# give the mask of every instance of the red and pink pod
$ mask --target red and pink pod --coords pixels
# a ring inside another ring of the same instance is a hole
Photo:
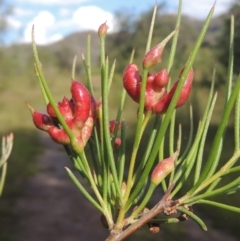
[[[68,124],[73,118],[74,114],[74,106],[72,101],[69,101],[65,96],[61,102],[58,102],[58,108],[64,119]],[[50,116],[55,118],[57,117],[55,112],[51,104],[49,103],[48,102],[47,108],[47,112]]]
[[[178,151],[176,151],[172,156],[165,159],[159,162],[155,168],[153,170],[151,176],[151,183],[155,185],[156,186],[160,184],[165,177],[171,173],[174,169],[175,163],[174,165],[175,159],[176,159],[178,155]]]
[[[162,70],[154,75],[154,78],[152,83],[152,87],[156,92],[161,91],[162,87],[163,89],[167,84],[169,80],[169,77],[167,69],[162,69]]]
[[[108,29],[109,29],[108,24],[107,26],[106,22],[102,24],[101,24],[98,29],[98,36],[101,37],[105,37]]]
[[[188,99],[189,98],[192,86],[193,76],[194,78],[194,72],[192,68],[191,68],[187,77],[184,84],[182,89],[178,100],[175,108],[177,108],[185,104],[185,103]],[[169,93],[168,93],[161,98],[157,104],[153,107],[153,111],[157,114],[164,114],[167,110],[178,85],[179,81],[177,81],[172,88]],[[181,75],[180,76],[181,78]]]
[[[53,124],[53,123],[50,116],[42,113],[38,112],[32,108],[28,103],[27,105],[28,107],[31,112],[33,121],[35,126],[39,129],[41,130],[48,131],[49,127],[54,125]]]
[[[130,64],[126,66],[126,67],[123,74],[123,84],[125,89],[130,96],[135,102],[139,103],[140,98],[141,84],[141,77],[139,74],[138,68],[136,64]]]
[[[65,130],[57,128],[58,127],[52,126],[51,126],[48,131],[49,134],[53,141],[54,141],[60,144],[67,145],[65,144],[70,144],[70,140],[68,136],[65,131]]]
[[[114,149],[118,149],[121,145],[121,138],[117,137],[114,142]]]
[[[143,67],[146,69],[148,69],[152,67],[158,63],[161,62],[162,58],[162,53],[164,48],[167,43],[175,33],[177,31],[175,30],[166,37],[162,42],[155,46],[146,53],[143,60]]]
[[[71,90],[74,107],[74,116],[72,120],[73,124],[81,128],[83,127],[84,123],[88,118],[90,113],[91,107],[91,96],[89,92],[85,86],[81,83],[77,81],[73,80],[71,86]]]

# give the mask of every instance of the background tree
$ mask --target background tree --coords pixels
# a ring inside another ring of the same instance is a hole
[[[221,63],[225,66],[229,65],[228,64],[229,46],[230,20],[231,14],[233,14],[235,18],[235,26],[234,47],[234,73],[238,74],[239,73],[240,59],[240,44],[239,46],[240,38],[240,32],[238,31],[240,28],[240,1],[236,0],[232,6],[230,8],[227,14],[224,15],[224,18],[222,30],[217,46],[217,49],[219,53],[219,59]]]

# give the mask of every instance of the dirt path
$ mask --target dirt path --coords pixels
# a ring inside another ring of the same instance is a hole
[[[99,214],[85,199],[79,192],[68,176],[64,168],[66,166],[71,168],[71,164],[66,154],[61,146],[52,142],[47,135],[41,135],[41,141],[46,149],[44,153],[37,157],[37,164],[39,168],[39,173],[36,175],[29,178],[25,185],[26,195],[18,200],[16,209],[17,209],[20,219],[21,234],[19,235],[22,239],[18,241],[70,241],[81,240],[96,241],[96,236],[99,240],[103,240],[107,235],[108,231],[104,229],[99,221]]]
[[[97,210],[93,208],[79,192],[69,178],[64,168],[66,166],[72,166],[62,147],[54,143],[45,135],[41,135],[41,142],[46,149],[44,153],[37,157],[37,164],[40,170],[38,174],[29,178],[25,184],[26,195],[18,200],[15,208],[20,218],[21,233],[19,235],[20,239],[16,241],[97,241],[104,241],[108,235],[108,231],[103,228],[99,220],[99,214]],[[185,231],[188,236],[187,241],[196,241],[200,240],[209,241],[238,241],[236,239],[213,229],[210,222],[205,220],[210,232],[203,232],[192,220],[180,225]],[[142,235],[136,240],[163,240],[160,234],[152,236],[148,239]],[[162,232],[164,233],[164,227]]]

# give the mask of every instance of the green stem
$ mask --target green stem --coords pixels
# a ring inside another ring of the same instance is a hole
[[[36,67],[37,73],[41,82],[44,92],[48,98],[48,99],[52,106],[57,116],[59,123],[61,124],[63,128],[66,132],[70,139],[72,145],[75,146],[76,146],[76,142],[74,134],[72,132],[65,121],[56,104],[49,88],[46,81],[43,73],[42,70],[40,61],[38,57],[38,54],[35,42],[34,33],[34,26],[32,29],[32,41],[33,53],[36,64]]]
[[[150,185],[146,194],[144,197],[144,198],[139,206],[135,209],[131,215],[133,217],[137,217],[140,212],[141,212],[148,202],[152,196],[153,193],[156,187],[157,186],[152,183],[150,183]]]
[[[116,64],[116,59],[115,59],[110,70],[110,72],[108,82],[108,91],[109,93],[110,89],[112,82],[115,70]]]
[[[167,69],[169,73],[171,69],[175,58],[176,49],[177,47],[177,43],[178,39],[179,31],[176,31],[176,32],[173,37],[171,48],[169,56],[168,66]],[[175,29],[179,29],[180,28],[182,8],[182,0],[179,0],[178,9],[177,18],[176,22]]]
[[[126,145],[126,125],[125,121],[122,122],[121,135],[121,139],[120,154],[118,162],[118,172],[119,182],[119,186],[121,186],[123,181],[124,173],[125,161]]]
[[[186,214],[196,222],[198,223],[201,228],[205,231],[207,231],[207,227],[203,221],[196,215],[192,212],[183,207],[178,207],[177,209],[182,212]]]
[[[237,151],[240,147],[240,92],[239,92],[236,100],[235,111],[235,116],[234,131],[235,143],[234,141],[235,147],[235,151]]]
[[[215,160],[219,153],[219,146],[221,145],[222,137],[225,131],[226,126],[232,109],[234,105],[234,103],[239,93],[240,87],[240,76],[239,76],[236,83],[235,88],[234,88],[226,107],[224,110],[223,116],[221,120],[220,124],[214,139],[213,144],[211,148],[211,151],[208,158],[205,166],[198,181],[194,186],[189,192],[191,196],[198,188],[207,177],[209,177],[209,173],[213,174],[213,169],[215,169],[217,165],[213,165]]]
[[[144,153],[143,157],[138,165],[138,167],[135,173],[133,178],[134,180],[138,180],[141,175],[142,175],[142,171],[144,168],[148,159],[156,136],[158,123],[159,123],[159,118],[155,118],[155,120],[153,124],[153,127],[151,131],[150,137],[149,137],[147,146]],[[129,203],[134,200],[128,200],[128,204]]]
[[[2,168],[2,170],[0,182],[0,195],[1,197],[2,193],[6,177],[7,167],[7,162],[5,162],[1,168]]]
[[[138,118],[133,148],[130,164],[129,173],[128,172],[127,187],[126,192],[124,196],[123,205],[120,209],[116,225],[117,228],[122,222],[124,218],[125,212],[125,205],[129,197],[130,193],[133,183],[132,184],[133,177],[133,173],[135,162],[138,147],[139,147],[141,131],[143,120],[144,106],[145,98],[145,94],[147,78],[148,71],[149,70],[145,69],[143,70],[141,86],[140,98],[138,114]],[[157,10],[157,6],[156,4],[153,11],[152,20],[150,26],[146,48],[145,52],[148,52],[150,49],[153,31]]]
[[[171,122],[170,121],[169,137],[169,153],[170,157],[174,152],[174,148],[175,138],[174,134],[175,136],[175,126],[176,114],[176,110],[175,110],[172,115]]]
[[[113,151],[111,143],[111,138],[109,128],[109,115],[108,96],[108,83],[107,79],[108,77],[106,71],[103,66],[103,70],[102,68],[104,78],[102,84],[102,101],[103,127],[103,141],[105,146],[106,152],[106,156],[111,169],[112,174],[114,182],[118,197],[121,200],[122,197],[120,188],[119,186],[117,173],[116,168],[116,164],[114,158]]]
[[[75,77],[76,67],[77,55],[75,55],[73,60],[72,71],[72,79],[75,80]]]
[[[200,176],[202,165],[204,149],[206,141],[207,133],[208,135],[208,130],[210,122],[212,116],[213,108],[214,108],[217,97],[217,93],[216,93],[213,99],[212,104],[212,108],[210,108],[210,109],[207,116],[206,124],[205,124],[201,139],[200,143],[199,144],[198,156],[197,159],[195,172],[194,179],[194,184],[197,183],[198,180]],[[221,152],[221,149],[219,149],[219,156]],[[216,159],[216,166],[218,162]]]
[[[229,50],[228,68],[227,86],[226,99],[225,104],[225,108],[230,97],[232,89],[233,69],[234,61],[234,17],[235,16],[231,15],[230,33]]]
[[[66,167],[65,168],[68,174],[74,183],[83,194],[88,200],[90,202],[101,212],[104,213],[104,211],[102,207],[94,200],[82,185],[77,179],[73,173],[72,174],[71,170]]]
[[[142,124],[140,127],[140,131],[139,129],[138,134],[136,133],[137,138],[135,140],[133,149],[131,157],[129,170],[128,172],[127,187],[126,192],[124,198],[124,203],[128,201],[128,199],[132,186],[133,186],[134,178],[133,174],[136,160],[138,150],[141,138],[141,137],[146,126],[151,116],[151,112],[149,111],[148,111]],[[127,204],[126,206],[128,206]]]
[[[237,212],[235,213],[240,213],[240,208],[224,204],[208,200],[201,200],[197,201],[197,203],[202,204],[206,204],[214,206],[220,208],[230,211]]]
[[[202,182],[200,186],[195,190],[194,194],[196,194],[198,193],[205,188],[222,176],[227,174],[229,171],[229,169],[233,166],[240,156],[240,150],[236,152],[235,153],[229,161],[214,175]],[[189,192],[180,200],[185,200],[189,198],[192,195],[194,195],[190,192]]]
[[[91,36],[92,35],[88,34],[87,41],[87,62],[86,60],[87,78],[88,88],[92,96],[94,96],[94,93],[92,83],[92,76],[91,59]]]
[[[111,143],[111,138],[109,128],[109,116],[108,97],[109,91],[108,61],[105,60],[105,36],[101,37],[100,38],[100,45],[101,51],[100,55],[101,59],[101,69],[102,77],[101,81],[102,95],[102,115],[103,139],[101,140],[103,145],[104,145],[104,151],[106,151],[104,155],[103,154],[104,158],[107,158],[107,161],[110,166],[113,179],[118,197],[121,201],[122,198],[121,191],[119,186],[117,173],[116,168],[115,159],[114,161],[113,151]]]
[[[192,204],[198,201],[199,200],[207,198],[214,196],[219,195],[224,193],[230,189],[239,185],[240,183],[240,176],[230,183],[222,187],[209,192],[205,193],[195,196],[189,198],[184,200],[185,199],[180,198],[179,201],[180,204]]]
[[[183,154],[181,156],[177,162],[177,164],[181,163],[182,161],[183,160],[184,160],[191,147],[193,136],[193,114],[192,105],[190,105],[190,128],[189,133],[188,142],[185,149],[184,150]]]

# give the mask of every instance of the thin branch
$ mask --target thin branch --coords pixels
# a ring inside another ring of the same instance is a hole
[[[112,231],[110,235],[106,240],[107,241],[121,241],[125,239],[125,238],[129,236],[137,230],[147,223],[153,218],[160,213],[167,209],[172,208],[179,203],[177,202],[179,201],[168,200],[169,197],[172,190],[174,186],[174,184],[171,184],[168,190],[161,200],[150,210],[146,213],[136,222],[130,226],[125,230],[119,233],[116,233]]]

